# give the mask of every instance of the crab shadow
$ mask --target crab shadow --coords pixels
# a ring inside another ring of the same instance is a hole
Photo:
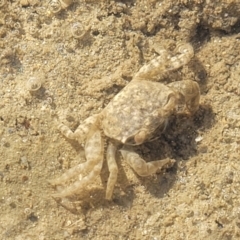
[[[212,128],[216,122],[214,113],[210,105],[201,105],[199,109],[194,116],[190,117],[183,115],[175,115],[170,118],[168,125],[164,133],[156,133],[160,137],[152,142],[148,142],[140,146],[136,149],[139,154],[147,161],[151,161],[159,159],[163,159],[168,158],[176,160],[176,163],[170,168],[157,174],[155,178],[153,176],[145,177],[138,177],[149,193],[159,198],[161,198],[170,190],[177,178],[176,174],[178,169],[178,164],[181,160],[184,165],[184,162],[190,160],[193,156],[197,156],[199,153],[199,144],[197,140],[206,130]],[[207,153],[207,145],[205,150]]]

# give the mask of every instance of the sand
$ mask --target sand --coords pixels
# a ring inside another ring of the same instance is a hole
[[[198,0],[193,1],[147,0],[111,1],[77,0],[68,5],[67,1],[60,6],[58,1],[17,0],[13,1],[1,0],[0,5],[0,239],[26,240],[83,239],[99,240],[104,239],[148,240],[197,239],[232,240],[240,238],[240,180],[239,176],[240,136],[240,5],[237,0],[210,1]],[[83,149],[77,142],[63,137],[57,128],[54,119],[56,112],[61,112],[64,122],[73,130],[86,118],[101,111],[107,104],[132,78],[139,68],[158,55],[159,51],[164,48],[171,51],[181,42],[189,42],[194,46],[195,56],[191,62],[165,79],[164,83],[185,79],[190,79],[198,82],[201,89],[201,97],[200,108],[194,116],[172,116],[166,130],[153,142],[146,143],[136,149],[148,162],[169,157],[176,160],[176,165],[165,172],[144,178],[137,176],[118,154],[119,174],[112,201],[104,200],[108,170],[105,162],[101,174],[92,186],[75,196],[58,202],[51,197],[56,191],[48,182],[64,173],[67,169],[85,161]]]

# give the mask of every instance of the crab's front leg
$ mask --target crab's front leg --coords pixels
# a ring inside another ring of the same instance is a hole
[[[176,55],[172,56],[168,51],[164,50],[164,49],[159,52],[160,55],[153,59],[147,64],[142,67],[134,77],[133,80],[150,80],[148,81],[156,80],[160,80],[164,78],[171,71],[176,70],[188,63],[192,58],[194,56],[194,52],[193,48],[190,44],[186,43],[187,44],[182,44],[176,47]]]
[[[134,170],[138,175],[143,176],[148,176],[157,172],[164,168],[168,168],[172,167],[175,162],[175,160],[169,159],[159,160],[150,162],[146,162],[135,152],[130,148],[126,148],[128,147],[121,149],[120,151],[123,157],[127,162]]]

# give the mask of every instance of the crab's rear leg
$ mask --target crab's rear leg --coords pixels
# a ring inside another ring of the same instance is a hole
[[[110,142],[107,149],[107,160],[109,171],[109,176],[107,184],[106,194],[106,198],[107,200],[111,200],[115,184],[117,180],[118,168],[115,157],[116,151],[116,146],[112,143]]]
[[[96,114],[84,120],[82,124],[78,126],[78,127],[73,133],[70,128],[62,123],[58,123],[57,127],[64,136],[70,139],[73,139],[78,141],[81,143],[83,143],[84,142],[89,131],[93,125],[97,120],[99,116],[100,115]]]
[[[157,172],[164,168],[167,168],[172,167],[175,162],[175,160],[169,159],[159,160],[150,162],[146,162],[136,153],[131,149],[126,148],[122,148],[124,149],[120,150],[123,157],[127,162],[134,170],[138,175],[143,176],[148,176]]]
[[[81,143],[86,140],[86,137],[90,130],[96,123],[98,118],[97,114],[86,119],[75,131],[76,132],[72,132],[70,128],[62,123],[58,123],[58,128],[62,134],[66,137],[70,139],[78,140]],[[72,178],[84,172],[88,172],[90,170],[90,166],[88,162],[84,162],[84,163],[78,165],[72,168],[71,168],[58,178],[49,181],[49,183],[53,185],[57,185],[62,184]]]
[[[60,192],[60,193],[53,195],[55,197],[64,197],[72,195],[78,193],[83,189],[87,189],[86,188],[89,184],[93,183],[96,177],[100,175],[100,173],[102,166],[103,160],[104,142],[101,136],[100,130],[96,128],[98,127],[93,127],[88,135],[88,137],[85,146],[85,153],[87,161],[87,162],[79,165],[77,171],[78,173],[83,171],[83,172],[87,174],[86,176],[78,180]],[[66,178],[71,178],[72,176],[73,175],[70,176],[68,171]],[[62,178],[60,176],[60,178],[58,180]]]

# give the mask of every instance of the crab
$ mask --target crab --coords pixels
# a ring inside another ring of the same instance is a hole
[[[193,48],[190,44],[186,43],[178,46],[174,55],[163,49],[158,53],[161,54],[145,65],[136,73],[131,82],[126,85],[110,102],[100,113],[89,117],[73,132],[63,123],[58,122],[58,128],[62,134],[68,138],[77,140],[81,143],[85,143],[84,148],[86,161],[70,169],[57,179],[50,181],[52,185],[61,185],[74,177],[81,176],[80,178],[53,196],[62,198],[80,193],[80,191],[86,189],[88,185],[94,182],[96,177],[100,175],[104,158],[104,136],[109,139],[106,153],[106,157],[109,171],[109,175],[106,190],[106,199],[110,200],[112,199],[114,187],[117,180],[118,169],[115,157],[117,149],[119,150],[123,158],[139,176],[149,176],[159,171],[173,166],[176,160],[170,159],[158,160],[147,162],[137,153],[134,150],[133,146],[142,144],[153,139],[157,130],[164,131],[167,125],[168,119],[172,114],[178,113],[180,108],[189,114],[193,114],[199,109],[200,92],[198,83],[191,80],[185,80],[173,82],[166,85],[155,80],[163,78],[171,71],[178,69],[189,62],[194,54]]]

